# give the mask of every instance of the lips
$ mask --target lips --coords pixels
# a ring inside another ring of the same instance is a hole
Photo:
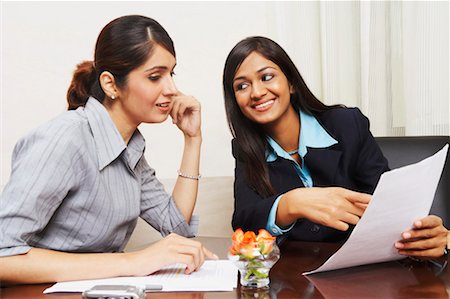
[[[255,109],[257,111],[262,112],[267,110],[271,108],[275,101],[276,100],[270,100],[266,101],[256,105],[253,105],[253,109]]]
[[[158,108],[160,112],[165,114],[169,112],[171,109],[171,103],[170,101],[168,102],[156,103],[156,105]]]
[[[157,103],[156,106],[166,108],[164,107],[169,107],[170,103],[171,102],[167,102],[163,103]]]

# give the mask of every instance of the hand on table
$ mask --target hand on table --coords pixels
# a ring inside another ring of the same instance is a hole
[[[217,261],[218,257],[207,249],[199,242],[172,233],[163,239],[142,250],[130,253],[130,259],[132,270],[132,275],[137,276],[146,276],[160,269],[165,266],[177,263],[181,263],[186,264],[185,274],[189,274],[199,269],[206,259],[213,259]]]

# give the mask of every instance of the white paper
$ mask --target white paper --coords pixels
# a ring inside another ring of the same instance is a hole
[[[51,287],[44,290],[44,294],[62,292],[82,292],[96,285],[132,285],[145,288],[145,285],[162,285],[162,292],[185,291],[231,291],[237,287],[237,269],[230,261],[226,260],[209,261],[208,259],[199,270],[188,275],[184,274],[185,264],[178,264],[166,267],[151,275],[142,277],[119,277],[104,279],[89,280],[73,281],[56,283]]]
[[[389,171],[382,175],[371,200],[365,212],[349,237],[342,247],[321,266],[315,270],[302,274],[306,275],[319,272],[367,264],[395,260],[404,258],[394,246],[395,242],[401,239],[401,233],[411,228],[413,222],[428,215],[444,165],[449,145],[445,145],[438,153],[417,163]]]

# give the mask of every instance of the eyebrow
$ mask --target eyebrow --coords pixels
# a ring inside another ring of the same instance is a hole
[[[257,73],[260,73],[266,70],[267,69],[271,68],[274,69],[274,68],[270,66],[267,66],[263,67],[261,69],[257,70]],[[233,82],[238,80],[245,79],[245,76],[240,76],[235,78],[234,77]]]
[[[166,66],[154,66],[150,68],[145,70],[144,72],[150,72],[156,70],[166,70],[170,69]],[[175,69],[176,65],[177,64],[175,64],[172,69],[172,70]]]

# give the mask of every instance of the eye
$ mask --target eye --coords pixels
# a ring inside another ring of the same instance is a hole
[[[158,74],[153,74],[149,76],[148,79],[152,81],[157,81],[162,77]]]
[[[235,86],[235,91],[239,91],[244,89],[248,87],[248,84],[246,83],[240,83]]]
[[[271,80],[274,76],[275,75],[269,74],[264,74],[262,77],[262,81],[267,81]]]

